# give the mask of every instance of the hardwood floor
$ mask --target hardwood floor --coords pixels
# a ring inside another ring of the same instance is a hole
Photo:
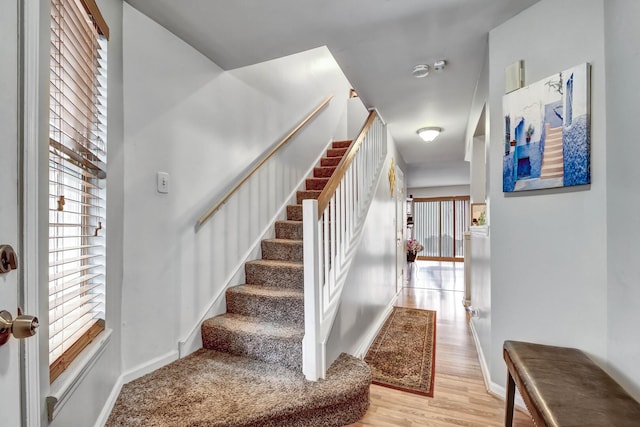
[[[371,385],[371,406],[364,418],[350,426],[479,426],[504,426],[504,402],[486,391],[466,313],[462,304],[464,283],[462,263],[446,263],[418,261],[411,268],[407,285],[403,289],[396,305],[401,306],[436,310],[436,353],[434,397],[429,398],[375,385]],[[527,414],[516,410],[514,425],[520,427],[530,427],[534,425]]]

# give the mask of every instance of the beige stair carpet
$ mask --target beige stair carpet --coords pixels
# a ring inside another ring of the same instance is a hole
[[[245,262],[245,284],[229,288],[226,292],[226,313],[206,320],[201,325],[204,349],[124,386],[107,426],[337,426],[353,423],[364,415],[369,404],[370,369],[364,362],[344,354],[334,363],[324,381],[306,382],[302,374],[302,341],[304,334],[304,286],[302,236],[302,200],[310,198],[317,199],[348,148],[350,141],[339,141],[334,143],[306,183],[306,190],[297,192],[296,205],[287,206],[287,219],[275,223],[275,238],[261,242],[262,259]]]
[[[306,381],[301,372],[290,370],[276,364],[271,364],[215,351],[202,349],[191,355],[125,385],[105,427],[143,426],[148,427],[188,426],[245,427],[297,426],[301,427],[318,426],[341,426],[355,422],[363,416],[369,405],[370,370],[364,362],[344,354],[340,356],[328,371],[326,379],[315,382]]]

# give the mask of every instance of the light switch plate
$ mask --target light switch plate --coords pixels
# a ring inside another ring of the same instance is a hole
[[[169,174],[166,172],[157,172],[157,192],[165,194],[169,192]]]

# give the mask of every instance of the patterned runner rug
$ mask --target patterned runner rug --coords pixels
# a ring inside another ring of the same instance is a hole
[[[380,385],[429,397],[433,397],[434,372],[435,364],[435,311],[398,307],[394,307],[393,311],[385,322],[368,351],[365,360],[371,367],[373,383]]]

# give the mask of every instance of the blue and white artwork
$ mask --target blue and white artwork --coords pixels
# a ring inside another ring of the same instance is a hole
[[[505,132],[503,166],[503,192],[511,192],[590,184],[590,65],[585,63],[563,71],[506,95],[503,99],[504,123]]]

